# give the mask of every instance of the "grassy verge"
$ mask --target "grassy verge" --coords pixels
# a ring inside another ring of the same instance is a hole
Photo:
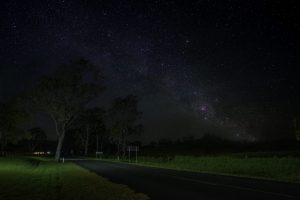
[[[16,200],[20,199],[25,200],[56,200],[60,199],[69,200],[75,200],[79,199],[92,200],[143,200],[148,198],[142,194],[137,194],[126,186],[112,183],[107,180],[72,163],[58,164],[49,160],[40,160],[29,158],[0,158],[0,199],[11,200]]]
[[[242,157],[231,155],[225,155],[221,156],[203,156],[199,157],[191,156],[185,156],[163,157],[139,157],[137,164],[142,165],[156,167],[190,171],[199,172],[219,174],[239,176],[256,178],[273,180],[291,182],[300,182],[300,159],[296,157]],[[110,159],[105,160],[115,161],[116,160]],[[123,162],[127,162],[125,159]]]

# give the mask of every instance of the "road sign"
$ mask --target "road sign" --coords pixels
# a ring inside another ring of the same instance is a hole
[[[137,152],[139,151],[139,147],[137,146],[128,146],[127,149],[129,157],[129,162],[131,162],[131,156],[130,158],[131,154],[130,152],[135,152],[135,160],[137,163]]]
[[[137,146],[128,146],[127,149],[127,151],[139,151],[139,147]]]
[[[103,152],[96,151],[96,158],[98,158],[100,154],[100,157],[103,155]]]

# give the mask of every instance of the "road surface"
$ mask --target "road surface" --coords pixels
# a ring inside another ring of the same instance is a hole
[[[74,162],[81,166],[102,176],[105,177],[114,182],[127,185],[139,193],[144,193],[154,200],[199,200],[238,199],[245,200],[270,199],[279,200],[300,199],[300,184],[294,184],[260,180],[227,176],[213,175],[200,173],[188,172],[164,169],[138,166],[127,164],[93,160],[75,160]]]

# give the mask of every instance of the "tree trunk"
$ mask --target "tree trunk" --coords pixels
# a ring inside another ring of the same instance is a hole
[[[0,150],[1,150],[0,154],[1,152],[0,156],[3,155],[3,149],[2,145],[3,147],[2,142],[2,132],[0,132],[0,141],[1,149]]]
[[[63,132],[61,136],[58,137],[58,144],[56,149],[55,160],[57,162],[59,162],[61,154],[61,151],[62,147],[65,134],[65,132]]]
[[[96,152],[99,152],[99,136],[97,134],[96,139]]]
[[[58,139],[58,142],[55,155],[55,161],[58,162],[60,161],[61,153],[61,151],[65,135],[67,122],[66,124],[66,122],[61,124],[61,129],[59,128],[60,126],[60,124],[54,116],[55,115],[50,114],[54,122],[57,135]]]
[[[100,151],[103,152],[103,138],[101,138],[100,147]]]
[[[121,159],[120,158],[120,145],[121,141],[120,143],[120,137],[117,145],[117,160]]]
[[[122,135],[122,157],[124,158],[126,154],[126,137],[127,129],[124,129]]]
[[[33,153],[36,149],[38,145],[38,142],[37,142],[34,144],[33,145],[34,142],[31,143],[29,140],[29,144],[30,152]]]
[[[3,133],[1,131],[0,134],[0,146],[1,144],[0,149],[1,153],[0,151],[1,154],[0,155],[5,156],[5,149],[7,142]]]
[[[122,145],[122,157],[125,158],[126,152],[126,143],[125,138],[123,138]]]
[[[5,143],[3,140],[1,143],[1,155],[4,156],[5,156],[5,150],[4,152],[6,144]]]
[[[86,133],[85,148],[84,155],[87,156],[88,152],[89,138],[89,126],[87,126]]]

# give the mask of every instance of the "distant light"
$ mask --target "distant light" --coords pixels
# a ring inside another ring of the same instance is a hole
[[[34,155],[44,155],[46,153],[44,152],[33,152]]]

